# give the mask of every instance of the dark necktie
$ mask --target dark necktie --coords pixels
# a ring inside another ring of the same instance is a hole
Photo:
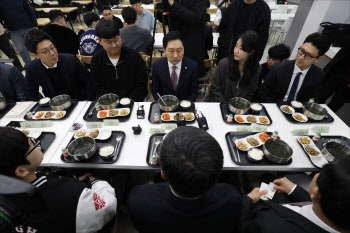
[[[287,100],[287,102],[290,102],[294,100],[295,99],[295,95],[297,90],[298,85],[300,76],[302,73],[303,72],[299,72],[295,78],[289,93]]]
[[[174,88],[174,91],[176,91],[177,86],[177,82],[178,78],[176,72],[176,68],[177,68],[176,66],[172,66],[171,80],[173,88]]]

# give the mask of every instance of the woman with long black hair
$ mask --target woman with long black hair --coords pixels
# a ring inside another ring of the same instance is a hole
[[[260,42],[258,34],[254,31],[250,30],[245,32],[239,36],[234,49],[234,53],[228,57],[221,60],[214,74],[209,95],[209,101],[214,102],[222,102],[227,103],[232,97],[241,97],[250,101],[251,100],[256,89],[257,89],[259,77],[261,72],[261,67],[256,53],[255,52],[258,48]]]

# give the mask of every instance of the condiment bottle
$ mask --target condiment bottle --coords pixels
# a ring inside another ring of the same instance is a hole
[[[152,155],[151,160],[151,164],[152,166],[156,166],[158,164],[158,160],[157,155]]]
[[[315,101],[314,97],[313,99],[312,97],[309,101],[309,103],[314,103]]]
[[[158,113],[155,113],[154,116],[154,121],[155,123],[159,123],[160,119]]]
[[[231,115],[230,113],[227,118],[227,123],[232,123],[233,117],[232,113]]]
[[[33,117],[33,113],[29,111],[27,111],[26,114],[29,119],[32,119]]]
[[[321,133],[317,133],[313,136],[312,140],[315,144],[321,137]]]
[[[65,159],[69,159],[70,157],[70,156],[67,149],[66,148],[62,148],[62,153]]]
[[[272,138],[277,139],[278,137],[278,131],[274,131],[271,137]]]
[[[95,105],[96,111],[100,111],[101,109],[99,103],[96,103]]]

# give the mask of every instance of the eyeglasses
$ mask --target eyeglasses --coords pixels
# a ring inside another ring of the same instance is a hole
[[[30,137],[29,139],[34,145],[34,147],[24,156],[26,157],[36,149],[37,147],[41,148],[41,141],[38,140],[34,138]]]
[[[313,56],[309,53],[306,53],[306,51],[300,47],[298,48],[298,52],[300,55],[304,55],[305,53],[305,57],[308,61],[309,60],[313,58],[317,58],[320,56]]]
[[[267,61],[271,60],[273,62],[278,62],[282,60],[278,59],[272,58],[268,56],[267,59]]]
[[[45,55],[45,56],[49,55],[49,54],[51,51],[54,52],[56,51],[56,47],[54,45],[48,49],[41,52],[37,52],[37,53],[41,53]]]
[[[119,37],[116,38],[110,41],[103,41],[103,44],[104,42],[107,46],[112,47],[113,43],[114,45],[118,45],[121,41],[121,38]]]

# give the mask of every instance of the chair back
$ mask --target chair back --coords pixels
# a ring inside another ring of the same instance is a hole
[[[76,55],[79,60],[82,64],[91,64],[91,62],[92,56],[85,56],[77,54],[78,55]]]
[[[205,59],[204,61],[204,65],[207,70],[209,67],[209,70],[206,76],[205,76],[204,83],[200,83],[199,86],[200,87],[210,87],[211,85],[214,69],[214,65],[216,64],[218,59],[216,58],[213,58],[209,59]],[[203,78],[200,79],[203,79],[204,77]]]

